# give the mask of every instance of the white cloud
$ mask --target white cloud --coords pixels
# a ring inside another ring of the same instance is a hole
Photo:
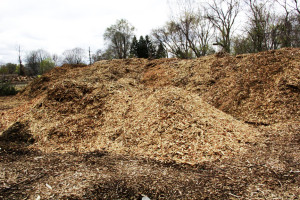
[[[136,35],[143,35],[150,34],[150,30],[164,24],[168,18],[168,8],[166,0],[111,0],[107,1],[97,0],[86,0],[84,1],[70,0],[1,0],[0,15],[0,61],[5,62],[17,62],[17,46],[20,45],[24,51],[35,50],[41,48],[46,50],[52,53],[61,54],[64,50],[76,47],[87,49],[90,45],[93,50],[104,47],[103,34],[106,28],[115,23],[117,19],[124,18],[137,28]]]

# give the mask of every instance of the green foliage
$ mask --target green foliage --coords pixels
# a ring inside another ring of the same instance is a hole
[[[157,59],[162,58],[166,58],[167,56],[167,52],[165,48],[164,47],[162,42],[160,42],[160,43],[157,50],[155,57]]]
[[[250,38],[248,37],[237,37],[233,39],[233,48],[234,54],[238,54],[251,53],[254,51],[253,44]]]
[[[55,67],[55,63],[49,58],[44,59],[46,60],[42,60],[42,62],[40,64],[40,73],[43,74],[49,71],[53,68]]]
[[[0,96],[4,96],[13,95],[17,94],[17,92],[14,86],[11,85],[11,83],[5,82],[0,82]]]
[[[20,70],[20,65],[17,65],[15,71],[16,74],[19,74]]]
[[[138,41],[136,37],[137,36],[134,36],[131,43],[130,52],[130,57],[137,57],[138,53]]]
[[[26,64],[25,66],[27,75],[32,75],[36,76],[37,75],[42,74],[48,71],[54,67],[55,67],[55,63],[51,57],[51,56],[47,51],[40,49],[38,50],[32,51],[28,53],[25,59],[26,60]],[[74,60],[76,61],[82,58],[76,55],[75,53],[75,57]],[[77,48],[74,49],[77,50]]]
[[[0,73],[3,74],[14,74],[16,71],[17,66],[16,64],[8,63],[6,64],[1,66],[0,69]]]
[[[156,49],[148,35],[146,35],[145,40],[145,41],[147,48],[148,54],[148,58],[155,58],[156,53]]]
[[[137,55],[138,58],[147,58],[149,57],[147,45],[146,41],[143,36],[140,36],[140,38],[138,42]]]
[[[4,66],[6,65],[2,65],[1,67],[0,65],[0,73],[3,74],[7,74],[8,73],[8,69]]]
[[[15,73],[17,65],[16,64],[8,63],[7,62],[6,66],[8,70],[8,73],[11,74]]]
[[[141,35],[138,41],[134,35],[131,45],[130,53],[131,57],[144,58],[156,58],[156,54],[157,54],[156,48],[153,44],[149,36],[147,34],[144,39],[143,35],[142,37]]]

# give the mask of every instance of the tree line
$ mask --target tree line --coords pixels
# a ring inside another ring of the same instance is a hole
[[[60,66],[64,64],[86,64],[86,51],[82,48],[77,47],[72,49],[66,50],[60,55],[55,54],[51,54],[45,50],[41,49],[31,51],[27,52],[23,59],[21,59],[21,53],[19,49],[19,64],[9,63],[0,65],[0,74],[15,74],[33,76],[44,74],[46,72],[57,66]]]
[[[169,57],[175,57],[184,59],[195,58],[207,55],[212,54],[217,50],[233,54],[252,53],[285,47],[300,47],[300,12],[298,0],[211,0],[206,3],[198,3],[192,0],[172,0],[172,15],[168,21],[161,27],[152,30],[149,35],[141,36],[134,35],[135,27],[125,19],[116,20],[116,23],[106,28],[103,38],[107,44],[106,49],[99,49],[94,52],[87,51],[79,47],[64,51],[61,56],[51,54],[44,50],[40,49],[28,52],[24,59],[25,65],[22,64],[19,47],[19,65],[9,63],[1,66],[0,72],[5,73],[15,73],[33,75],[43,74],[54,67],[65,63],[70,64],[91,64],[100,60],[135,58],[142,58],[155,59]]]
[[[212,0],[201,4],[191,0],[173,0],[173,6],[172,15],[164,26],[152,30],[150,36],[142,37],[141,35],[139,41],[133,33],[135,28],[127,21],[123,19],[105,30],[104,38],[108,43],[107,49],[98,52],[98,57],[94,60],[117,58],[119,59],[131,57],[144,58],[152,58],[175,57],[184,59],[195,58],[215,53],[216,50],[234,54],[253,53],[286,47],[300,47],[300,12],[298,0]]]

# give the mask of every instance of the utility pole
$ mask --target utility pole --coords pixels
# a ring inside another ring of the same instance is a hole
[[[18,49],[19,55],[19,64],[20,66],[19,70],[19,74],[20,76],[24,76],[25,74],[24,67],[22,63],[21,56],[20,44]]]
[[[90,46],[89,48],[89,65],[93,64],[92,63],[91,55]]]

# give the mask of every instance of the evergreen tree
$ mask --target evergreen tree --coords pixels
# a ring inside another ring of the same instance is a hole
[[[156,54],[155,56],[156,52],[156,49],[149,37],[150,36],[146,35],[146,41],[148,53],[148,58],[155,58]]]
[[[138,53],[138,58],[149,58],[148,50],[146,41],[143,36],[140,36],[140,38],[138,42],[138,48],[137,55]]]
[[[130,55],[131,57],[144,58],[156,58],[156,46],[154,45],[153,44],[149,36],[147,34],[144,39],[143,35],[142,37],[141,35],[138,41],[135,35],[132,41],[130,51]],[[166,53],[164,48],[162,44],[162,46],[160,50],[161,54],[160,56],[166,57]]]
[[[131,46],[130,49],[130,57],[138,57],[138,42],[136,36],[134,36],[132,40]]]
[[[161,41],[156,52],[155,58],[157,59],[162,58],[166,58],[167,57],[167,53],[162,43]]]

